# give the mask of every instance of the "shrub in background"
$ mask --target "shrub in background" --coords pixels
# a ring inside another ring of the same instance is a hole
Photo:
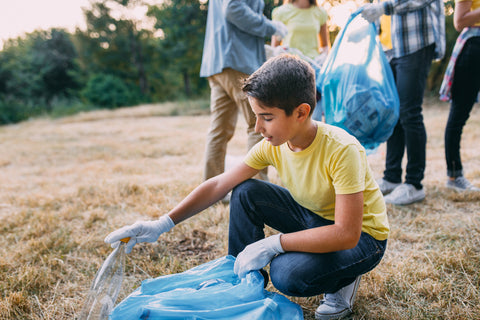
[[[112,109],[122,106],[130,106],[139,102],[139,95],[134,88],[130,88],[120,78],[113,75],[105,74],[92,75],[88,81],[86,86],[82,92],[82,96],[91,103],[100,107],[104,107]]]

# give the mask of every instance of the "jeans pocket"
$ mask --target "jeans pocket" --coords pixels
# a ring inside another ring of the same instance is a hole
[[[376,256],[378,260],[377,264],[380,261],[383,256],[385,252],[387,241],[388,240],[377,240],[370,235],[365,233],[366,234],[362,234],[363,239],[363,244],[366,255],[367,256],[373,258],[371,259],[375,259]]]

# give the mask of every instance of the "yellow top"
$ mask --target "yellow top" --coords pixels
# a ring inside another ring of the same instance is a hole
[[[380,27],[381,31],[379,37],[379,38],[384,50],[389,50],[393,48],[392,44],[391,35],[391,16],[387,15],[382,15],[380,19]]]
[[[335,217],[335,200],[336,194],[351,194],[363,191],[364,197],[364,209],[362,230],[378,240],[386,240],[389,233],[389,225],[384,200],[367,161],[365,150],[355,138],[342,129],[322,122],[317,122],[318,128],[316,136],[311,145],[299,152],[292,152],[286,143],[279,146],[273,146],[265,140],[258,143],[248,153],[244,161],[248,166],[260,170],[269,165],[275,167],[283,184],[289,191],[297,203],[326,219],[334,221]]]
[[[300,50],[306,56],[313,59],[319,54],[319,43],[318,36],[321,26],[326,23],[328,17],[327,13],[324,9],[317,6],[312,6],[308,8],[299,8],[289,3],[288,3],[274,9],[272,12],[272,19],[280,21],[287,26],[288,32],[286,36],[283,40],[284,45]]]

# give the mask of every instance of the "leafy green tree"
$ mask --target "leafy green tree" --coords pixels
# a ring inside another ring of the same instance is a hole
[[[152,50],[151,45],[152,32],[140,26],[140,21],[135,18],[117,14],[124,12],[131,12],[136,6],[141,5],[141,1],[135,0],[104,0],[91,3],[92,7],[84,10],[87,26],[87,31],[76,30],[76,42],[79,52],[81,65],[87,70],[97,73],[114,75],[130,86],[135,85],[143,95],[143,99],[148,99],[150,85],[147,72],[147,67],[149,63],[149,56],[147,52]]]
[[[0,106],[0,123],[17,122],[40,113],[51,111],[53,98],[63,99],[74,96],[80,85],[78,74],[79,70],[76,60],[76,52],[67,32],[60,29],[51,29],[44,31],[37,31],[15,39],[11,39],[6,42],[3,49],[0,53]]]
[[[188,97],[201,92],[202,88],[206,88],[206,80],[199,77],[199,75],[202,55],[207,13],[207,4],[197,0],[172,0],[162,2],[159,6],[149,6],[148,15],[156,18],[155,28],[160,29],[164,36],[160,38],[161,46],[164,52],[161,63],[163,67],[170,66],[174,66],[182,76],[183,80],[184,93]]]
[[[42,95],[49,106],[52,99],[59,96],[69,96],[73,94],[75,90],[80,88],[79,73],[79,67],[76,61],[77,53],[68,33],[60,29],[52,29],[48,32],[39,32],[34,36],[31,50],[32,60],[32,68],[40,77]]]
[[[152,101],[173,101],[178,100],[185,96],[182,92],[184,91],[184,84],[182,76],[179,72],[177,66],[173,64],[173,63],[168,56],[168,51],[163,46],[163,42],[156,39],[155,42],[154,51],[150,56],[155,58],[149,70],[150,78],[150,84],[152,88]]]
[[[14,97],[18,99],[39,98],[42,93],[41,75],[34,67],[34,56],[32,50],[33,45],[38,34],[33,34],[27,35],[23,38],[19,37],[15,39],[11,39],[6,42],[0,56],[1,64],[0,92],[7,96]]]

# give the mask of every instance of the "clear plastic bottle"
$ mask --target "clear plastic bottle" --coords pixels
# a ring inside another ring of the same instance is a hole
[[[124,242],[120,241],[120,245],[109,255],[97,273],[83,305],[79,318],[79,320],[99,320],[108,319],[109,313],[112,311],[121,288],[123,278],[126,252],[125,254]]]

